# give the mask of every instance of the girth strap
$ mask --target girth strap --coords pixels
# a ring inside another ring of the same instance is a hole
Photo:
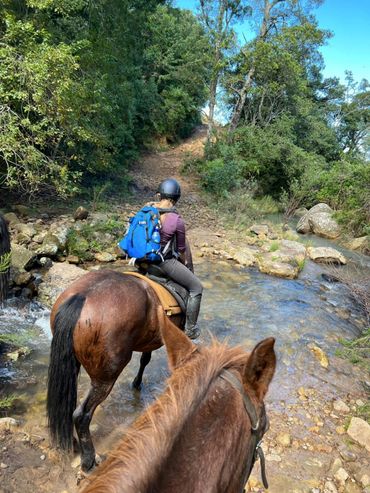
[[[267,490],[268,485],[265,468],[265,459],[263,451],[261,447],[262,438],[268,426],[268,421],[266,416],[266,422],[267,426],[262,430],[260,427],[260,420],[257,416],[256,410],[250,398],[246,392],[240,379],[233,373],[225,369],[220,375],[221,378],[225,380],[241,393],[245,409],[250,419],[252,432],[251,443],[251,456],[248,462],[248,466],[243,484],[245,484],[250,475],[254,464],[258,457],[260,460],[262,483]],[[264,410],[264,405],[263,407],[262,413]],[[245,491],[243,486],[243,491]]]

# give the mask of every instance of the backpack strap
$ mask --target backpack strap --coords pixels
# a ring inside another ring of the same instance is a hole
[[[164,259],[166,255],[169,251],[171,248],[172,253],[172,257],[176,258],[180,257],[177,251],[177,245],[176,236],[174,235],[168,242],[164,247],[161,253]],[[160,215],[166,213],[175,213],[179,215],[178,210],[174,207],[170,207],[172,208],[157,208],[158,211]]]

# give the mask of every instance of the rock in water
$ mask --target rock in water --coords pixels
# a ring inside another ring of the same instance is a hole
[[[313,353],[316,357],[320,363],[321,366],[325,368],[327,368],[329,365],[329,361],[324,351],[320,348],[314,344],[309,344],[308,346],[309,348]]]
[[[352,417],[349,427],[347,431],[348,435],[354,440],[361,445],[366,448],[366,450],[370,452],[370,426],[367,422],[360,418],[356,417]]]

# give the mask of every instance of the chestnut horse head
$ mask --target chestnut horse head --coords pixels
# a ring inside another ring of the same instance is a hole
[[[162,332],[172,373],[165,391],[135,422],[128,430],[122,440],[108,458],[89,478],[83,493],[238,493],[242,491],[253,466],[257,446],[266,428],[266,418],[263,400],[275,370],[274,338],[262,340],[249,355],[239,347],[232,348],[215,341],[211,347],[197,347],[169,321],[163,319]]]

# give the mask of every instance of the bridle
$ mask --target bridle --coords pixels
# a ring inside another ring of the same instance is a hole
[[[245,491],[244,487],[252,471],[255,462],[259,457],[261,465],[261,475],[263,484],[266,489],[268,488],[268,484],[265,469],[265,457],[261,445],[263,436],[269,427],[269,423],[264,404],[262,406],[260,415],[258,416],[254,405],[246,392],[240,379],[235,374],[228,370],[224,369],[220,375],[220,377],[241,393],[245,409],[249,417],[251,425],[251,440],[246,469],[246,473],[244,479],[242,492]]]

